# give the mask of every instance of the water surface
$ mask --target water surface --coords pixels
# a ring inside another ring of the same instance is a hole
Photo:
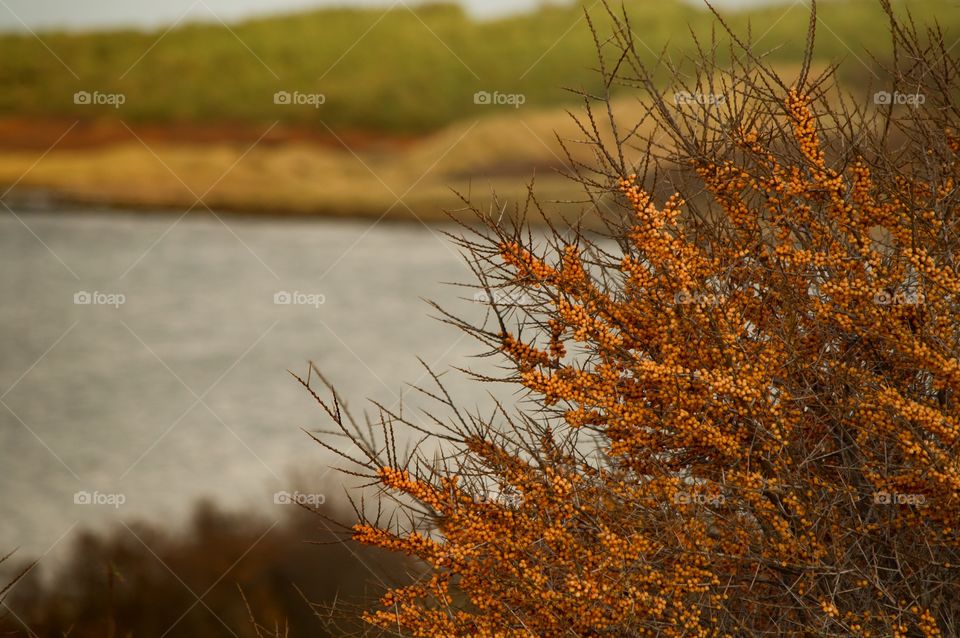
[[[314,359],[357,409],[367,396],[394,405],[409,382],[424,380],[417,355],[441,369],[477,362],[467,357],[482,351],[477,343],[435,320],[423,297],[469,313],[480,313],[479,305],[459,299],[471,294],[440,282],[470,280],[469,271],[436,228],[354,221],[284,221],[114,213],[20,213],[0,215],[0,396],[0,551],[20,546],[22,556],[62,553],[80,528],[139,518],[173,523],[183,518],[199,497],[210,497],[228,507],[272,507],[273,492],[289,487],[292,473],[305,470],[317,483],[332,458],[299,430],[331,426],[286,370],[305,371],[305,361]],[[483,403],[486,390],[454,374],[448,382],[466,404]],[[74,504],[77,492],[99,498],[103,504]],[[278,304],[284,294],[304,304]]]

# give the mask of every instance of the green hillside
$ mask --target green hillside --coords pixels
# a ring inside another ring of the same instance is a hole
[[[556,105],[572,100],[563,86],[593,88],[597,82],[592,41],[580,7],[546,7],[535,13],[489,22],[475,22],[453,5],[432,5],[412,10],[336,9],[250,21],[227,28],[219,24],[182,25],[166,34],[120,31],[89,34],[43,33],[41,42],[29,35],[5,35],[0,41],[0,116],[117,117],[136,122],[290,122],[396,133],[421,133],[465,117],[513,107],[473,104],[476,91],[524,94],[525,108]],[[821,2],[818,57],[827,62],[847,58],[842,77],[851,82],[865,82],[873,77],[856,59],[867,61],[863,45],[883,46],[886,21],[875,0]],[[688,44],[687,25],[705,37],[715,21],[704,10],[673,0],[627,0],[637,36],[654,52],[672,41]],[[774,60],[795,64],[802,48],[808,15],[804,2],[785,12],[785,5],[728,16],[732,24],[745,32],[749,20],[760,51],[769,51]],[[958,6],[939,0],[908,0],[911,11],[924,22],[935,15],[950,34],[960,26]],[[76,91],[124,94],[123,106],[74,104]],[[323,94],[325,101],[321,106],[274,104],[275,92]],[[602,5],[590,3],[597,24],[603,26]],[[671,56],[684,53],[672,46]]]

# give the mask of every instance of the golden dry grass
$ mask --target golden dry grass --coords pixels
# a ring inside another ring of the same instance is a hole
[[[0,153],[0,183],[17,184],[16,190],[43,189],[72,202],[180,210],[193,206],[265,214],[380,216],[396,219],[419,217],[425,221],[441,219],[444,211],[460,207],[453,189],[487,199],[494,193],[505,202],[524,198],[528,181],[535,176],[538,195],[547,200],[578,198],[577,186],[557,173],[567,162],[556,136],[579,139],[582,135],[565,111],[557,110],[526,110],[455,124],[399,150],[362,150],[298,142],[283,145],[235,143],[200,144],[196,143],[145,144],[131,134],[129,142],[89,149],[55,149],[41,157],[40,151],[11,151]],[[625,97],[616,107],[626,117],[642,108],[635,99]],[[571,145],[577,159],[590,161],[587,147]]]

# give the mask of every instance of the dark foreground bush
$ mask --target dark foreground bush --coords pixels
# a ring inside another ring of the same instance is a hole
[[[339,636],[357,628],[341,618],[332,622],[322,610],[336,600],[360,604],[373,598],[387,584],[402,578],[408,563],[385,552],[344,546],[316,514],[294,507],[280,522],[249,512],[229,513],[207,503],[198,505],[189,528],[175,533],[154,525],[132,524],[105,534],[85,533],[77,538],[67,563],[52,573],[41,573],[42,566],[31,570],[10,589],[5,617],[0,618],[0,636],[28,636],[84,638],[136,637],[237,638],[271,635],[312,636]]]

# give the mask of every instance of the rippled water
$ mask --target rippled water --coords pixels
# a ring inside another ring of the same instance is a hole
[[[332,459],[300,430],[330,425],[286,370],[305,371],[305,361],[313,358],[356,408],[367,397],[394,404],[408,383],[423,379],[416,355],[444,370],[449,365],[475,365],[467,357],[482,350],[477,343],[433,319],[423,296],[469,314],[481,311],[476,305],[459,299],[470,294],[439,282],[470,281],[469,271],[437,229],[353,221],[271,221],[247,219],[112,213],[27,213],[0,215],[0,396],[0,551],[20,546],[22,556],[62,553],[79,528],[138,518],[169,522],[182,519],[198,497],[208,496],[229,507],[272,506],[272,493],[289,486],[294,470],[319,475]],[[454,374],[449,384],[468,405],[482,402],[486,391]],[[286,292],[296,300],[317,305],[276,304],[275,295]],[[86,492],[105,504],[74,504],[77,492]],[[94,304],[75,303],[75,295],[86,292]],[[123,506],[113,508],[110,495],[122,495]]]

